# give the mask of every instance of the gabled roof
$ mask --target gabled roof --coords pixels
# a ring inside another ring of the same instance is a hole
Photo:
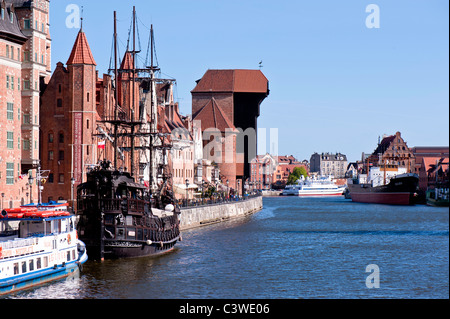
[[[260,70],[230,69],[232,70],[208,70],[201,79],[197,82],[197,86],[191,92],[195,93],[202,92],[225,92],[260,93],[268,94],[268,80]]]
[[[384,137],[382,141],[378,145],[376,149],[372,154],[378,156],[379,153],[385,154],[384,153],[389,147],[389,146],[393,140],[394,142],[395,136],[396,135],[392,135],[390,136]]]
[[[96,63],[94,59],[87,40],[84,31],[80,30],[75,41],[71,54],[66,64],[69,65],[75,64],[79,64],[96,65]]]
[[[193,115],[193,120],[201,120],[201,130],[203,131],[209,128],[216,128],[220,130],[220,132],[225,132],[225,128],[236,129],[232,122],[225,114],[222,109],[214,98],[212,98],[198,111]]]

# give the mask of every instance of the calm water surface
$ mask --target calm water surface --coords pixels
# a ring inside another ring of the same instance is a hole
[[[400,207],[354,203],[342,198],[313,198],[275,197],[264,199],[264,209],[253,216],[183,232],[183,241],[178,243],[175,250],[161,257],[128,259],[102,262],[87,261],[80,276],[21,293],[9,298],[94,298],[98,299],[121,298],[273,298],[449,298],[449,209],[423,206]],[[380,288],[366,288],[366,267],[370,264],[376,264],[380,270]]]

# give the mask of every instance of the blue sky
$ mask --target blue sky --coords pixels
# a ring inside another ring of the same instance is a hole
[[[132,12],[132,5],[136,5],[141,48],[144,62],[147,48],[150,23],[154,26],[157,58],[163,75],[177,79],[176,93],[181,112],[186,115],[191,113],[191,91],[207,69],[257,69],[259,61],[263,61],[262,71],[269,80],[270,94],[262,104],[258,127],[267,129],[267,137],[271,128],[278,128],[278,154],[295,155],[300,160],[309,159],[313,152],[340,152],[346,154],[351,162],[360,159],[362,152],[372,152],[376,147],[378,136],[399,131],[410,146],[449,146],[449,2],[445,0],[386,1],[376,0],[319,1],[215,0],[130,1],[116,0],[57,0],[50,3],[53,70],[59,60],[65,64],[79,29],[66,27],[66,7],[72,3],[84,8],[84,21],[83,26],[100,74],[106,73],[110,62],[113,27],[113,11],[117,10],[120,53],[124,54]],[[366,28],[366,6],[373,3],[380,8],[380,28]]]

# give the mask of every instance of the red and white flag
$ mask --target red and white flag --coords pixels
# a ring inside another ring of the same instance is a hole
[[[98,144],[98,148],[101,149],[105,149],[105,140],[101,141],[99,141]]]

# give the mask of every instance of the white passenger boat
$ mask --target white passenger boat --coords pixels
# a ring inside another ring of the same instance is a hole
[[[64,278],[78,271],[87,259],[87,254],[84,243],[78,239],[75,222],[75,216],[67,211],[67,205],[55,203],[49,204],[29,205],[18,208],[2,210],[0,214],[0,295],[11,293],[37,286],[48,282]]]
[[[297,180],[296,184],[286,186],[281,195],[286,196],[305,196],[303,197],[312,196],[338,196],[343,195],[345,189],[345,185],[336,185],[332,180],[332,176],[321,176],[305,179],[302,175],[301,179]]]

